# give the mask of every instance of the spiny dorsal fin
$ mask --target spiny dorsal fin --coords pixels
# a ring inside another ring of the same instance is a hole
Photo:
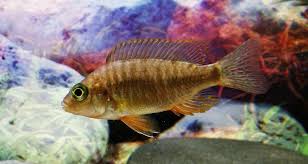
[[[188,40],[174,41],[166,39],[153,39],[150,38],[146,39],[135,39],[122,42],[116,45],[110,52],[107,57],[107,63],[119,60],[138,59],[160,59],[178,61],[185,61],[198,64],[209,64],[208,57],[207,57],[209,46],[208,42],[202,41],[196,41]]]
[[[181,103],[175,105],[171,110],[173,112],[177,115],[181,114],[186,115],[193,115],[193,113],[200,113],[204,112],[208,110],[212,107],[217,104],[219,100],[215,93],[211,91],[207,90],[204,90],[196,95],[191,99],[184,101]]]
[[[159,133],[158,127],[155,120],[151,119],[149,116],[145,116],[143,115],[141,116],[125,116],[120,118],[120,120],[126,124],[129,127],[139,133],[149,137],[153,137],[153,134],[158,133]]]

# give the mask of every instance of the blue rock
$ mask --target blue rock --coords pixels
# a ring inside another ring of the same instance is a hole
[[[44,85],[44,88],[47,85],[53,85],[67,87],[73,82],[71,78],[72,76],[73,75],[68,72],[62,72],[64,73],[59,72],[55,71],[57,70],[51,69],[41,68],[38,73],[39,79]]]
[[[26,51],[18,47],[13,43],[9,41],[4,37],[0,35],[0,55],[1,59],[0,66],[0,89],[8,89],[12,87],[28,85],[34,78],[38,81],[39,85],[43,87],[52,86],[61,86],[67,88],[72,85],[77,81],[83,79],[78,73],[67,67],[62,65],[57,64],[49,60],[32,55],[30,51]]]
[[[72,34],[75,38],[79,42],[83,43],[81,47],[77,48],[79,53],[89,52],[95,52],[100,51],[106,48],[110,48],[119,41],[121,41],[133,38],[166,38],[166,32],[172,18],[173,13],[176,6],[175,2],[171,1],[159,0],[152,0],[144,4],[134,7],[123,7],[117,8],[111,11],[107,9],[102,7],[89,22],[89,23],[77,28],[70,29]]]
[[[7,89],[16,86],[22,85],[22,80],[28,75],[27,66],[27,61],[24,60],[16,54],[19,49],[12,43],[7,40],[2,36],[0,36],[0,58],[1,56],[0,63],[0,89]]]
[[[3,5],[9,9],[0,12],[0,17],[5,18],[0,20],[0,33],[6,36],[15,43],[25,49],[35,51],[34,55],[46,55],[50,56],[57,55],[77,54],[98,52],[113,45],[119,41],[130,38],[151,37],[165,37],[168,26],[172,18],[176,4],[174,1],[158,0],[150,0],[144,1],[140,0],[115,2],[111,0],[105,1],[92,1],[79,0],[73,3],[70,1],[62,1],[51,3],[50,2],[34,4],[29,0],[25,3],[9,1]],[[39,6],[36,8],[31,8],[31,4]],[[23,28],[28,26],[30,23],[32,28]],[[40,7],[47,10],[40,11]],[[29,13],[29,7],[32,12]],[[18,8],[13,6],[19,6]]]

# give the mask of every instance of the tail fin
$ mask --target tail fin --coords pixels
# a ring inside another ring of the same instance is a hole
[[[249,40],[244,43],[241,46],[218,62],[221,66],[221,73],[222,71],[221,79],[222,85],[228,87],[241,90],[247,92],[256,94],[260,94],[264,93],[268,90],[269,86],[267,80],[261,71],[259,63],[258,58],[261,53],[261,47],[259,43],[255,40]]]

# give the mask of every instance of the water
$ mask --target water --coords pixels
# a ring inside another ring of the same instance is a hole
[[[26,0],[4,1],[0,2],[0,154],[0,160],[17,160],[21,162],[36,163],[126,163],[133,152],[150,151],[142,148],[142,144],[169,139],[181,145],[182,138],[220,138],[219,142],[224,143],[224,139],[229,139],[259,142],[262,145],[275,145],[283,151],[294,151],[283,160],[290,160],[291,163],[308,161],[303,156],[308,155],[308,139],[306,131],[308,127],[307,86],[307,18],[308,12],[306,4],[297,5],[301,1],[281,2],[260,0],[252,1],[242,0],[238,1],[228,0],[217,1],[213,0],[170,0],[96,1],[92,0],[64,1],[46,1]],[[151,116],[159,122],[161,133],[154,138],[149,138],[135,132],[119,121],[96,120],[67,113],[62,109],[61,101],[71,87],[105,62],[106,55],[112,46],[121,41],[135,38],[158,38],[204,40],[210,41],[215,49],[209,53],[209,63],[219,60],[249,38],[259,39],[263,47],[263,52],[260,61],[263,71],[272,84],[270,89],[265,95],[252,95],[226,88],[214,88],[221,97],[220,103],[207,112],[188,116],[177,116],[170,112],[156,113]],[[187,156],[188,163],[203,163],[198,156],[207,156],[206,151]],[[155,160],[163,162],[174,155],[162,152],[161,156],[155,156]],[[184,148],[198,150],[207,144],[206,139],[203,144]],[[253,154],[258,155],[257,148],[245,157],[258,160]],[[271,158],[270,153],[277,150],[263,148],[259,150],[268,150],[264,158]],[[173,153],[185,154],[185,150],[177,149]],[[139,160],[134,155],[129,161],[133,163]],[[222,162],[214,159],[206,162]],[[153,147],[154,152],[162,149],[157,149]],[[181,138],[175,141],[171,138]],[[226,157],[227,161],[233,160]]]

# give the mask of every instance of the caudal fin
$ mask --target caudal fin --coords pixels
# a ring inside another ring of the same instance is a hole
[[[241,90],[247,92],[256,94],[260,94],[264,93],[268,90],[269,86],[268,82],[264,75],[261,71],[259,61],[258,59],[261,54],[261,47],[258,41],[254,40],[248,40],[239,47],[234,51],[226,56],[218,62],[221,66],[221,73],[222,71],[221,79],[222,85],[228,87]]]

